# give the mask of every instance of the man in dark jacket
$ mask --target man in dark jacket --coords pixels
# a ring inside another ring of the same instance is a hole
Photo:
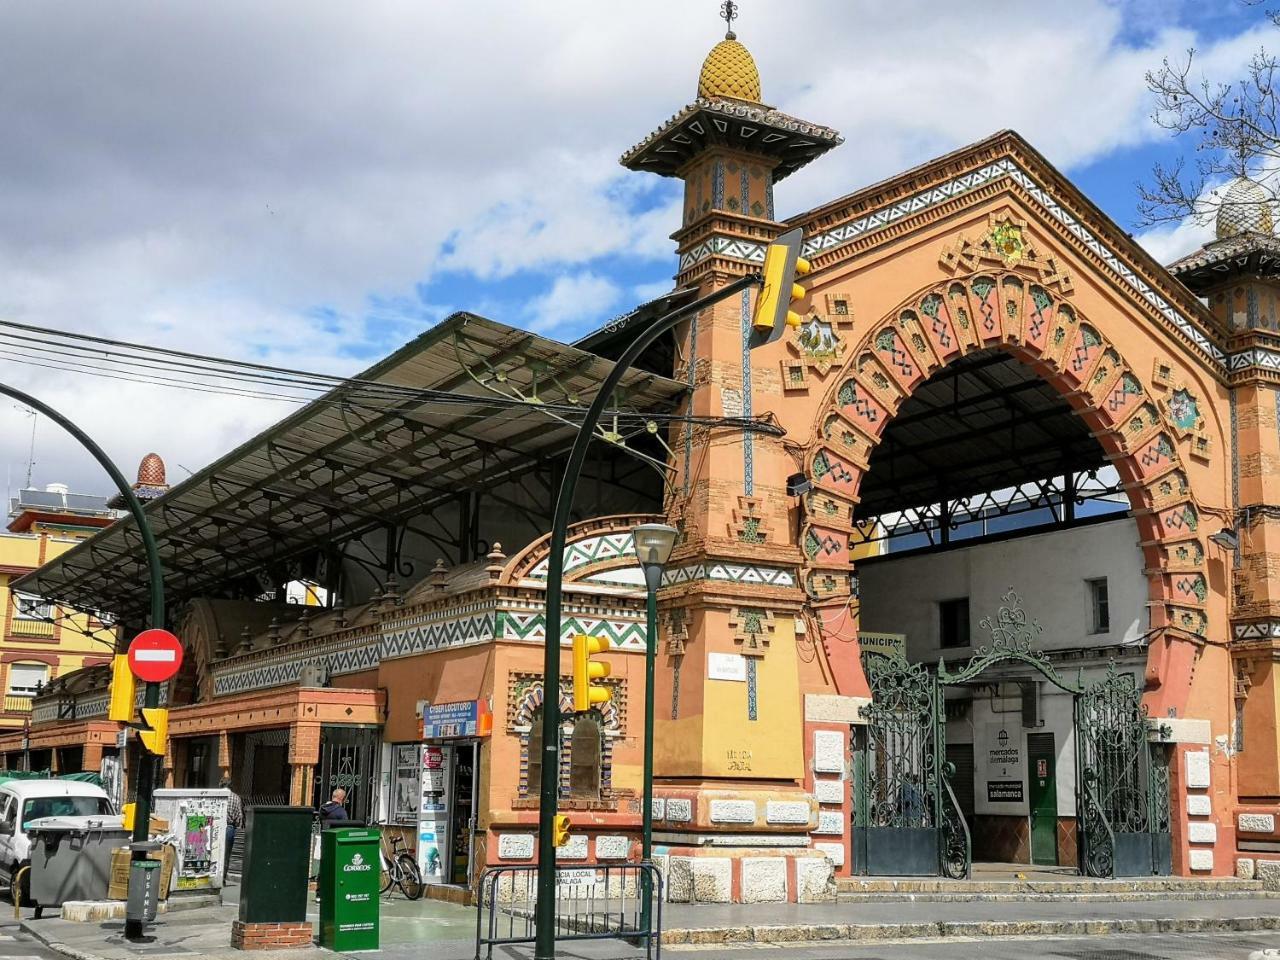
[[[345,806],[346,791],[339,787],[332,792],[331,799],[320,807],[319,812],[322,829],[334,826],[338,823],[347,821],[348,815]]]

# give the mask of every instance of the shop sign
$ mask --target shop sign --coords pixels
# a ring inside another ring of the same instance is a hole
[[[428,740],[487,736],[491,730],[491,716],[480,700],[449,703],[428,704],[423,714],[423,738]]]

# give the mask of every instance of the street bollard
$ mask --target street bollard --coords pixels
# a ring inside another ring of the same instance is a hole
[[[155,921],[157,913],[162,862],[158,859],[131,859],[126,910],[126,922],[137,926]],[[146,855],[160,850],[162,845],[155,842],[131,843],[131,851],[143,851]]]

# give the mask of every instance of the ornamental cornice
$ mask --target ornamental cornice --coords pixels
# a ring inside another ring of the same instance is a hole
[[[803,250],[807,257],[821,258],[823,267],[829,266],[827,255],[859,240],[928,216],[937,216],[938,208],[964,198],[971,201],[989,186],[1011,184],[1047,214],[1047,220],[1057,226],[1061,235],[1113,277],[1222,376],[1227,370],[1230,360],[1215,338],[1204,329],[1211,321],[1202,305],[1170,277],[1149,270],[1127,251],[1123,257],[1115,251],[1125,246],[1115,234],[1114,227],[1089,214],[1067,209],[1027,168],[1006,149],[991,149],[965,154],[965,172],[937,182],[938,164],[910,172],[870,196],[791,219],[787,223],[804,226],[808,235]],[[954,171],[957,164],[948,162],[942,172]],[[926,180],[921,175],[926,169],[934,175]]]

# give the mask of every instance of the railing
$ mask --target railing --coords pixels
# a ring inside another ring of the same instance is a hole
[[[4,712],[21,712],[26,713],[31,711],[33,696],[29,695],[6,694],[4,698]]]
[[[971,835],[964,816],[950,782],[955,766],[947,762],[941,782],[944,788],[942,823],[941,853],[943,872],[952,879],[969,879],[971,875],[972,852]]]
[[[555,940],[625,940],[644,946],[646,958],[660,960],[663,898],[661,876],[653,863],[629,863],[623,864],[556,868]],[[530,944],[536,941],[537,868],[533,865],[488,867],[479,879],[475,960],[492,960],[494,945]]]
[[[31,620],[14,618],[11,622],[9,630],[11,635],[43,637],[52,637],[54,633],[54,624],[48,621],[40,620]]]
[[[1082,778],[1084,795],[1083,842],[1082,871],[1085,875],[1097,878],[1112,878],[1115,873],[1115,860],[1116,840],[1114,831],[1096,794],[1095,787],[1098,776],[1090,769],[1086,769]]]

